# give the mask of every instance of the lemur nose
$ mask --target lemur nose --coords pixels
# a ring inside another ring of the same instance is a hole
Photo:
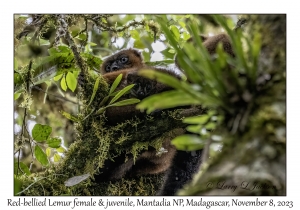
[[[112,65],[111,67],[112,71],[118,70],[119,69],[117,65]]]
[[[114,71],[119,70],[119,67],[116,62],[113,62],[111,66],[111,70]]]

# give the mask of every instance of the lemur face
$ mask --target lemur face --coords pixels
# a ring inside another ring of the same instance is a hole
[[[103,74],[116,71],[122,70],[130,68],[139,68],[143,66],[143,60],[141,55],[137,50],[131,49],[126,49],[128,50],[123,50],[113,55],[106,59],[102,65],[101,69],[101,73]]]

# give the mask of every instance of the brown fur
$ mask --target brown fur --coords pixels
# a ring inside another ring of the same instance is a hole
[[[207,50],[210,55],[212,55],[216,53],[216,50],[219,43],[222,43],[224,51],[230,55],[230,56],[235,57],[235,53],[233,51],[230,39],[228,35],[223,33],[213,36],[208,36],[200,35],[200,37],[203,43],[203,45]],[[176,55],[175,62],[175,63],[178,68],[182,70],[177,60],[177,56]],[[190,42],[193,41],[193,38],[191,38],[186,42]]]
[[[111,85],[120,74],[124,74],[117,90],[119,90],[131,84],[135,84],[128,97],[122,97],[121,100],[123,99],[135,97],[135,98],[142,99],[153,94],[162,92],[173,89],[170,87],[165,85],[144,77],[138,75],[138,71],[144,68],[151,69],[169,74],[174,76],[180,80],[180,76],[168,70],[160,68],[148,67],[144,65],[142,58],[138,51],[133,49],[123,50],[111,56],[105,60],[101,68],[101,71],[105,80]],[[155,174],[164,172],[169,168],[176,151],[175,147],[169,143],[171,139],[165,139],[162,147],[166,150],[161,154],[159,156],[154,148],[150,147],[138,156],[135,164],[132,157],[127,160],[127,161],[120,164],[109,173],[109,180],[119,179],[125,176],[133,176],[145,174]],[[107,123],[113,125],[136,116],[141,117],[145,116],[145,114],[136,109],[134,105],[127,105],[129,106],[111,107],[107,109],[105,114],[108,121]],[[124,65],[118,65],[118,60],[121,57],[125,57],[129,58],[128,62]],[[107,65],[115,65],[116,69],[109,72],[105,71]]]
[[[113,72],[128,69],[137,68],[141,68],[144,66],[143,59],[141,53],[134,49],[129,48],[131,49],[128,49],[122,50],[105,59],[101,67],[100,71],[102,74],[106,74],[110,72]],[[128,61],[126,61],[122,59],[126,59]]]

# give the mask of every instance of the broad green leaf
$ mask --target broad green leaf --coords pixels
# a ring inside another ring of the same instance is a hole
[[[184,123],[193,124],[203,124],[207,122],[209,120],[210,116],[205,114],[206,115],[196,116],[188,117],[183,120]]]
[[[54,162],[60,162],[58,161],[62,158],[61,157],[59,154],[55,153],[53,159],[54,157]]]
[[[36,124],[35,125],[32,130],[32,135],[33,139],[37,141],[37,142],[41,142],[47,140],[47,139],[51,133],[52,131],[52,127],[48,126],[49,125]]]
[[[139,39],[140,38],[139,34],[137,30],[131,30],[130,33],[132,38],[135,39]]]
[[[205,124],[205,128],[209,130],[212,130],[216,128],[217,124],[214,122],[209,122],[206,126]]]
[[[61,87],[65,92],[67,90],[67,86],[66,81],[64,76],[61,80]]]
[[[77,80],[72,72],[68,72],[66,77],[66,81],[69,88],[72,92],[74,92],[76,88],[77,84]]]
[[[50,138],[45,142],[47,143],[49,147],[54,148],[59,148],[61,144],[61,139],[57,138]]]
[[[59,112],[68,119],[75,122],[79,122],[79,119],[76,117],[62,110]]]
[[[123,74],[122,74],[118,75],[118,76],[114,81],[110,89],[109,94],[113,93],[115,89],[116,89],[120,82],[123,76]]]
[[[66,150],[62,147],[60,147],[55,150],[60,153],[64,153],[65,151]]]
[[[170,29],[174,35],[176,41],[179,41],[180,35],[180,33],[178,29],[175,25],[171,25],[170,28]]]
[[[161,109],[173,108],[174,107],[190,105],[198,105],[202,102],[198,100],[191,96],[187,94],[185,94],[181,91],[176,90],[172,90],[170,91],[164,92],[150,96],[141,101],[137,106],[137,108],[143,110],[147,110],[148,114],[156,110]]]
[[[50,147],[47,147],[46,149],[46,153],[47,157],[50,157],[51,155],[51,151],[52,151]]]
[[[168,52],[172,54],[175,54],[176,52],[172,47]]]
[[[194,135],[182,135],[173,139],[171,143],[172,145],[176,145],[175,146],[178,150],[191,151],[202,149],[204,146],[204,142],[203,140],[198,137],[200,136]]]
[[[90,101],[87,106],[89,106],[92,102],[93,101],[95,96],[98,89],[99,84],[100,80],[100,78],[99,76],[96,80],[95,84],[94,85],[93,91]]]
[[[78,39],[85,40],[86,40],[86,34],[79,34],[78,37]]]
[[[191,37],[189,33],[185,32],[183,32],[183,39],[186,40],[187,40]]]
[[[60,74],[56,76],[52,79],[55,81],[57,81],[61,79],[63,75],[64,74]]]
[[[21,93],[14,93],[14,100],[16,100],[20,97]]]
[[[48,161],[47,156],[43,150],[37,145],[36,144],[34,152],[35,156],[39,163],[40,162],[43,166],[47,166],[49,162]]]
[[[116,106],[121,106],[135,104],[141,101],[139,99],[131,98],[132,99],[127,99],[117,102],[113,104],[109,105],[109,107]]]
[[[182,94],[185,95],[189,95],[189,97],[193,98],[193,101],[198,101],[197,105],[198,104],[200,103],[205,106],[216,106],[224,103],[217,97],[212,97],[206,94],[207,95],[205,95],[201,93],[192,86],[185,81],[181,81],[174,77],[167,74],[168,73],[163,73],[158,71],[147,69],[143,69],[138,72],[138,74],[144,77],[145,77],[156,80],[161,83],[165,84],[169,86],[182,91],[188,94]],[[181,102],[186,105],[188,104],[183,102]]]
[[[188,131],[194,133],[199,134],[201,130],[203,127],[203,125],[189,125],[191,126],[187,126],[186,129]]]
[[[137,40],[135,40],[134,43],[134,48],[143,49],[145,48],[144,43],[139,39]]]
[[[131,89],[133,88],[134,84],[133,84],[126,86],[126,87],[119,91],[117,95],[115,95],[113,99],[110,101],[109,105],[113,103],[126,93]]]
[[[68,187],[73,186],[80,183],[81,182],[85,180],[90,177],[90,176],[89,172],[88,174],[86,174],[79,176],[75,176],[71,178],[66,181],[65,181],[64,185]]]
[[[178,22],[181,27],[184,28],[185,28],[185,24],[186,26],[185,22],[181,21]]]
[[[26,165],[22,162],[19,163],[21,169],[26,175],[30,175],[32,173],[28,170],[30,169],[26,166],[28,165]],[[14,174],[16,174],[18,169],[18,164],[16,161],[14,164]],[[19,171],[19,174],[21,174],[21,171]]]

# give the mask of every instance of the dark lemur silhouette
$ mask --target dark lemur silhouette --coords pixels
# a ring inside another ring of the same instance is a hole
[[[113,161],[107,161],[100,175],[95,179],[100,181],[121,179],[123,177],[129,177],[146,174],[152,174],[165,173],[164,184],[157,194],[160,195],[173,195],[185,184],[192,179],[192,175],[197,172],[201,163],[201,158],[202,150],[190,152],[182,151],[176,151],[176,148],[170,144],[171,139],[164,139],[163,148],[168,152],[157,155],[157,151],[153,148],[149,148],[139,156],[134,165],[133,157],[129,158],[127,162],[124,163],[125,154],[118,157]],[[170,74],[180,79],[178,75],[165,69],[148,67],[144,64],[140,53],[133,49],[124,50],[106,59],[103,64],[101,70],[102,74],[110,85],[119,74],[123,74],[123,78],[120,86],[124,87],[130,84],[136,84],[130,93],[131,97],[142,99],[153,94],[173,89],[169,87],[138,75],[138,70],[145,68],[149,68]],[[201,36],[203,44],[211,55],[215,53],[218,43],[222,42],[224,51],[234,57],[229,38],[226,34],[220,34],[212,37]],[[118,115],[116,120],[120,120],[120,116],[123,115],[127,117],[131,117],[140,113],[134,105],[125,107],[115,107],[119,110],[108,109],[106,114],[108,118],[114,119]]]
[[[172,89],[171,87],[162,84],[150,79],[138,75],[138,70],[145,68],[167,73],[179,79],[181,79],[179,75],[162,68],[149,67],[144,64],[141,54],[137,50],[131,49],[125,49],[107,58],[103,63],[101,67],[101,71],[105,80],[110,84],[112,84],[118,75],[123,74],[122,79],[117,90],[125,87],[131,84],[136,84],[131,90],[129,96],[124,96],[128,98],[133,97],[140,99],[143,99],[148,96]],[[102,173],[96,176],[96,181],[116,180],[125,177],[130,177],[147,174],[156,174],[164,172],[169,168],[175,153],[176,149],[171,143],[171,139],[165,139],[162,146],[163,152],[158,154],[154,148],[150,147],[139,155],[135,161],[131,155],[122,154],[114,159],[114,161],[107,160],[101,170]],[[109,125],[114,125],[137,116],[142,117],[146,117],[146,114],[141,112],[135,108],[135,105],[127,105],[129,106],[111,107],[107,109],[105,114]],[[125,157],[127,160],[125,163]]]

